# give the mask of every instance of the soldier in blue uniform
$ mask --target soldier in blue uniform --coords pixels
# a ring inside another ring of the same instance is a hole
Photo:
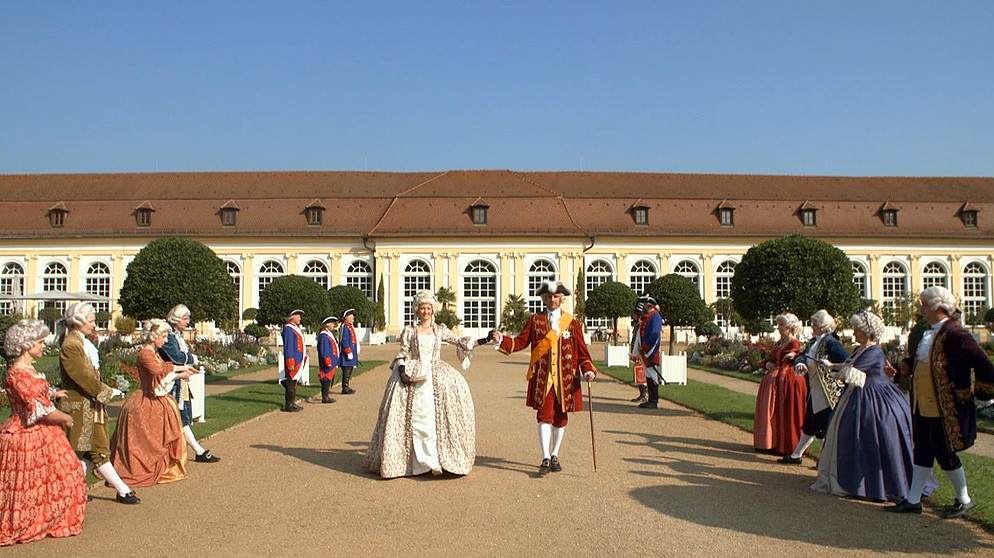
[[[309,374],[309,365],[307,352],[304,342],[304,336],[299,326],[304,311],[298,309],[291,312],[281,333],[283,342],[283,354],[280,361],[279,380],[285,391],[285,403],[281,410],[285,412],[298,412],[303,409],[296,404],[296,390],[301,374]]]
[[[322,320],[322,330],[318,333],[317,349],[319,364],[319,377],[321,385],[322,403],[334,403],[335,399],[330,396],[330,391],[336,371],[339,367],[340,359],[338,344],[333,334],[339,323],[339,319],[333,315]]]
[[[354,328],[355,314],[355,309],[349,309],[344,312],[340,341],[341,357],[340,363],[342,370],[342,383],[341,394],[352,394],[356,391],[349,386],[350,379],[354,369],[359,363],[360,345]]]

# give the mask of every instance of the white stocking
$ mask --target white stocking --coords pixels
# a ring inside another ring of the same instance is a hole
[[[204,448],[199,444],[190,426],[184,426],[183,429],[184,436],[186,441],[194,451],[196,455],[200,455],[205,452]]]
[[[968,494],[965,472],[962,466],[950,471],[945,472],[953,485],[956,496],[960,503],[966,504],[972,501]]]
[[[553,427],[552,432],[552,447],[551,452],[552,456],[558,456],[559,451],[563,438],[565,427]]]
[[[932,475],[932,468],[914,465],[911,484],[906,500],[912,504],[919,504],[926,484]]]
[[[790,457],[797,459],[801,458],[805,452],[814,440],[813,436],[806,434],[802,434],[796,447]]]
[[[539,441],[544,459],[550,459],[550,454],[549,449],[552,436],[552,427],[551,423],[546,423],[540,422],[538,425],[538,433]]]
[[[119,476],[114,468],[112,463],[108,462],[95,469],[104,479],[108,483],[117,490],[118,494],[124,497],[132,491],[123,480]]]

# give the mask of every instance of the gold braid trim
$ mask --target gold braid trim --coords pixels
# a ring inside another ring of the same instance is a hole
[[[975,390],[977,394],[985,396],[994,397],[994,383],[991,383],[979,381],[975,381]]]
[[[944,432],[948,449],[954,453],[965,448],[962,438],[956,405],[957,394],[954,386],[950,380],[947,372],[948,360],[944,351],[945,332],[935,334],[932,343],[930,359],[932,379],[936,388],[939,406],[940,418]]]

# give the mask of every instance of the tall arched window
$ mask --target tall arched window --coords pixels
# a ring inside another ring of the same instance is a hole
[[[901,262],[893,261],[886,264],[882,271],[882,284],[881,303],[886,308],[894,308],[898,305],[898,300],[908,293],[908,278],[907,269]]]
[[[657,276],[657,269],[655,264],[648,260],[638,260],[631,267],[629,273],[629,285],[637,295],[641,295],[645,293],[648,286]]]
[[[540,285],[545,281],[554,280],[556,276],[555,266],[551,261],[544,259],[539,259],[532,263],[527,274],[527,286],[526,301],[528,310],[533,313],[543,312],[544,305],[541,299],[536,293]]]
[[[302,270],[302,275],[311,278],[325,289],[329,289],[329,272],[327,264],[319,260],[309,260],[304,266]]]
[[[970,262],[964,266],[962,277],[963,286],[961,307],[964,317],[971,321],[974,316],[985,308],[991,307],[988,289],[988,274],[984,266],[978,262]]]
[[[720,263],[717,267],[715,273],[715,296],[716,300],[730,298],[731,290],[731,284],[734,273],[736,262],[732,260],[727,260]],[[725,326],[729,324],[727,319],[722,313],[716,313],[715,322],[720,326]]]
[[[241,317],[241,312],[243,311],[241,285],[241,270],[239,265],[237,262],[230,260],[224,260],[226,270],[236,288],[238,300],[239,317]]]
[[[467,328],[496,328],[497,279],[494,265],[484,260],[474,260],[465,267],[463,275],[463,326]]]
[[[109,298],[111,291],[111,274],[109,266],[101,262],[95,262],[88,267],[85,278],[85,290],[89,293]],[[110,308],[110,302],[109,301],[100,301],[91,303],[96,312],[109,312]],[[98,327],[104,329],[108,328],[108,321],[97,322]]]
[[[856,261],[852,261],[853,280],[858,292],[858,296],[865,299],[870,299],[870,293],[868,289],[867,270],[863,263]]]
[[[354,260],[349,266],[345,274],[345,284],[356,288],[363,292],[369,300],[373,300],[373,285],[372,268],[365,260]]]
[[[42,277],[42,290],[47,292],[50,291],[68,291],[68,274],[66,266],[59,262],[51,262],[45,267]],[[66,301],[46,301],[42,307],[53,307],[58,308],[60,312],[64,312],[66,308]]]
[[[610,263],[605,260],[598,259],[591,262],[587,267],[585,274],[585,292],[588,297],[596,287],[602,284],[614,279],[614,271]],[[598,328],[609,328],[613,325],[613,321],[607,318],[586,318],[587,327]]]
[[[923,290],[933,286],[941,286],[949,289],[948,278],[947,268],[940,262],[933,261],[928,263],[924,266],[922,274]]]
[[[10,262],[5,264],[0,274],[0,295],[5,295],[18,296],[24,294],[24,285],[25,275],[23,267],[19,264],[14,262]],[[16,308],[14,301],[8,300],[4,300],[0,302],[0,313],[7,315],[13,314]]]
[[[691,260],[682,260],[675,265],[674,272],[675,273],[688,278],[700,289],[700,268],[698,264]]]
[[[285,269],[282,263],[274,260],[266,260],[260,267],[258,275],[258,289],[260,296],[267,286],[272,283],[275,278],[285,275]]]
[[[416,323],[415,316],[415,310],[412,299],[417,292],[421,290],[428,290],[433,292],[432,283],[431,269],[429,265],[426,261],[419,259],[415,259],[408,263],[404,270],[403,279],[403,291],[404,299],[403,304],[404,312],[403,316],[407,323]]]

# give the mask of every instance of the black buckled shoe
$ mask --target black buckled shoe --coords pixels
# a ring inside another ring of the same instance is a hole
[[[205,449],[203,453],[195,456],[195,462],[204,463],[215,463],[221,460],[220,458],[213,455],[210,451]]]
[[[802,458],[795,458],[789,455],[787,455],[777,460],[778,463],[785,464],[789,464],[794,465],[802,463]]]
[[[129,505],[135,505],[140,503],[141,501],[137,496],[133,490],[127,494],[123,496],[119,494],[116,495],[116,501],[119,503]]]
[[[963,517],[965,513],[975,507],[975,502],[972,500],[965,504],[961,503],[958,499],[954,499],[954,503],[952,507],[942,515],[942,519],[950,519]]]
[[[550,459],[543,459],[539,467],[539,474],[543,476],[548,475],[551,471],[551,464]]]
[[[558,472],[562,471],[562,467],[557,457],[558,456],[553,455],[550,460],[550,468],[551,472]]]
[[[884,511],[894,513],[905,513],[922,514],[922,507],[921,503],[913,504],[902,498],[902,501],[895,505],[890,507],[884,508]]]

